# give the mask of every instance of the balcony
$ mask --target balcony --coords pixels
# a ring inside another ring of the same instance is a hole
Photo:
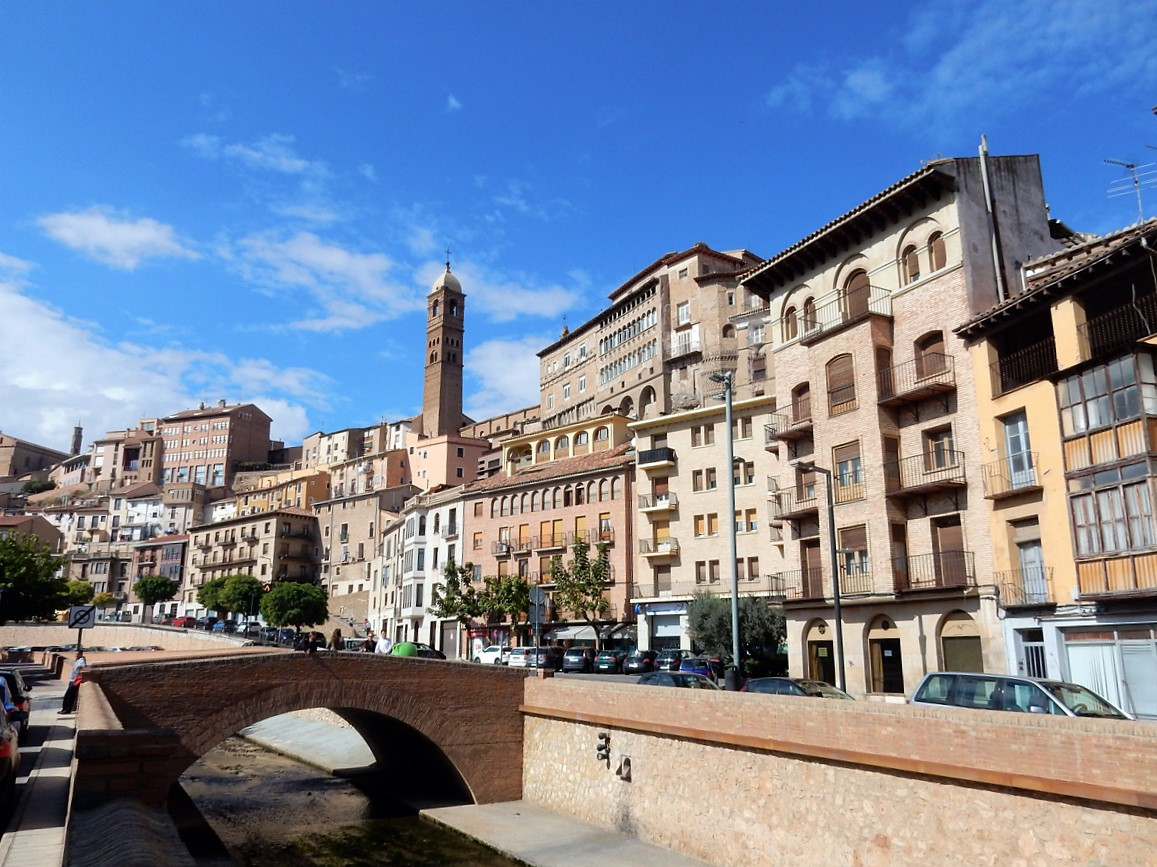
[[[841,565],[840,572],[840,582],[841,598],[849,596],[859,596],[872,595],[875,591],[874,583],[871,572],[863,569],[858,568],[848,571]]]
[[[1044,379],[1057,371],[1058,367],[1054,337],[1049,338],[1019,350],[1000,354],[1000,358],[990,366],[993,393],[998,395],[1024,385]]]
[[[702,348],[700,340],[687,335],[687,336],[674,339],[671,341],[668,359],[670,360],[701,352]]]
[[[811,567],[803,569],[783,572],[766,576],[773,595],[779,594],[785,600],[807,600],[824,598],[823,575],[820,567]]]
[[[774,441],[785,441],[799,439],[810,435],[814,427],[810,403],[810,397],[806,397],[792,402],[791,413],[780,413],[771,415],[771,422],[765,426],[765,444]]]
[[[1026,493],[1033,493],[1042,491],[1037,468],[1037,452],[1032,452],[1006,457],[982,466],[982,477],[985,499],[998,500]]]
[[[801,518],[814,513],[818,513],[818,501],[814,488],[810,489],[789,489],[770,492],[772,516],[773,520],[792,520]]]
[[[993,582],[999,589],[1000,605],[1005,608],[1051,604],[1053,600],[1050,591],[1052,580],[1052,568],[1039,566],[1026,569],[1015,569],[993,573]]]
[[[637,466],[641,469],[649,470],[674,466],[676,462],[676,454],[673,448],[666,447],[638,451],[637,456]]]
[[[944,450],[883,463],[886,496],[906,496],[958,489],[967,486],[963,451]]]
[[[976,586],[973,552],[967,551],[944,551],[935,553],[894,558],[892,565],[896,592],[942,589],[956,589]]]
[[[816,307],[811,317],[800,317],[801,334],[800,343],[810,345],[836,332],[868,319],[870,315],[879,315],[891,318],[892,312],[890,292],[880,287],[872,286],[846,294],[840,293],[840,297]]]
[[[1078,328],[1082,346],[1087,347],[1087,353],[1082,353],[1082,362],[1102,355],[1115,352],[1155,333],[1153,327],[1157,322],[1157,295],[1147,294],[1137,298],[1133,303],[1090,318]]]
[[[877,377],[878,405],[891,406],[917,401],[939,394],[954,391],[956,387],[954,365],[954,360],[951,356],[940,353],[928,353],[914,360],[879,371]]]
[[[662,494],[640,495],[638,499],[638,506],[640,511],[647,513],[668,512],[674,509],[678,506],[678,497],[673,493]]]
[[[656,559],[676,556],[679,552],[679,544],[677,540],[673,538],[658,540],[640,539],[640,553],[643,557]]]
[[[530,538],[531,548],[538,551],[559,550],[564,550],[573,543],[574,536],[573,532],[562,532],[557,534],[547,535]]]
[[[500,540],[492,543],[491,554],[500,557],[512,555],[514,548],[513,543],[509,540]]]
[[[1129,556],[1092,560],[1078,560],[1076,564],[1079,590],[1081,598],[1124,598],[1151,597],[1157,593],[1157,554],[1147,553]]]
[[[525,554],[530,552],[532,548],[532,537],[528,536],[513,540],[510,543],[513,547],[514,552],[520,554]]]
[[[613,545],[615,540],[615,531],[611,528],[595,529],[587,530],[585,534],[585,539],[592,548],[601,543],[609,545]]]
[[[450,540],[458,537],[459,531],[457,525],[451,524],[435,532],[445,539]]]

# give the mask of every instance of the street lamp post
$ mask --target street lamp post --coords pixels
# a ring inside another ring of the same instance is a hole
[[[825,476],[828,530],[830,554],[830,564],[832,577],[833,613],[835,623],[836,669],[838,688],[846,692],[845,660],[842,630],[841,597],[838,556],[834,516],[834,478],[831,470],[821,467],[812,462],[797,459],[788,463],[797,470],[817,472]]]
[[[723,397],[725,404],[726,461],[728,500],[727,519],[729,523],[729,560],[731,595],[731,620],[733,667],[725,672],[725,687],[733,692],[739,688],[740,645],[736,525],[735,520],[735,476],[733,430],[733,375],[732,371],[718,371],[708,375],[711,381],[722,384],[724,388]]]

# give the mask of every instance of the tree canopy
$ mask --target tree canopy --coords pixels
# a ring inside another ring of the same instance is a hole
[[[105,591],[94,595],[90,602],[100,608],[108,608],[117,606],[117,598],[115,594],[110,592]]]
[[[322,623],[328,618],[328,609],[326,593],[314,584],[287,582],[279,582],[262,598],[260,606],[261,613],[266,622],[275,626],[290,626],[299,629],[303,626],[310,626]]]
[[[506,575],[504,576],[484,576],[483,581],[484,586],[478,595],[479,611],[480,615],[502,619],[509,619],[513,627],[517,627],[521,617],[527,612],[530,603],[529,584],[525,577],[518,575]]]
[[[777,653],[785,635],[785,619],[782,611],[772,607],[764,597],[741,596],[739,600],[740,652],[743,657],[767,658]],[[731,614],[731,598],[700,591],[688,604],[689,631],[694,641],[708,652],[729,656],[732,649]]]
[[[445,565],[442,582],[433,585],[430,596],[431,603],[427,610],[432,615],[439,618],[456,620],[463,625],[467,625],[482,613],[478,591],[472,586],[473,564],[469,562],[459,566],[451,560]]]
[[[246,574],[227,575],[218,594],[218,605],[214,610],[239,613],[243,612],[252,616],[256,615],[256,608],[263,594],[263,585],[257,578]]]
[[[572,561],[564,567],[561,556],[552,557],[551,577],[555,584],[553,599],[557,608],[567,612],[584,621],[594,629],[597,648],[601,648],[601,638],[598,624],[604,621],[611,606],[603,592],[610,575],[610,567],[607,543],[598,542],[595,560],[589,558],[590,545],[581,539],[572,546]]]
[[[140,578],[134,585],[133,589],[138,599],[147,606],[172,599],[178,590],[177,583],[172,579],[159,575],[147,575]]]
[[[12,533],[0,538],[0,623],[36,619],[55,620],[56,611],[67,604],[68,582],[57,574],[65,562],[63,558],[54,556],[39,538],[30,534]]]
[[[66,604],[70,606],[75,605],[85,605],[92,601],[95,591],[92,585],[85,581],[77,580],[71,580],[67,582],[66,600]]]
[[[209,610],[218,611],[221,607],[220,595],[225,586],[228,576],[219,576],[205,582],[199,589],[197,595],[197,602]]]

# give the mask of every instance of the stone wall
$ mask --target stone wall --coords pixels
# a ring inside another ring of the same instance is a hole
[[[237,647],[245,641],[237,637],[203,631],[139,624],[98,623],[95,628],[82,631],[84,647],[160,646],[166,650],[228,649]],[[63,623],[46,624],[10,624],[0,627],[0,647],[26,647],[40,648],[77,643],[78,630],[69,628]]]
[[[527,682],[523,797],[538,804],[718,864],[897,864],[958,863],[1059,864],[1142,864],[1157,851],[1157,729],[1150,724],[1064,719],[1031,715],[664,689],[552,679]],[[596,760],[597,733],[610,733],[611,759],[608,765]],[[619,774],[624,758],[630,759],[630,781]]]

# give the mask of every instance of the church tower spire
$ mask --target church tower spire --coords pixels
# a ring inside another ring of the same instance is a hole
[[[446,269],[435,282],[427,297],[427,336],[422,425],[424,435],[433,437],[459,433],[462,424],[463,352],[465,297],[459,281],[451,272],[449,254],[447,250]]]

